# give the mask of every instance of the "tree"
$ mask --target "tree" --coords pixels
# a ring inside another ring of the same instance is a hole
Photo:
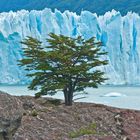
[[[24,67],[30,73],[26,74],[33,79],[28,89],[34,90],[38,89],[40,91],[35,95],[38,97],[42,95],[53,95],[59,91],[63,91],[65,100],[65,105],[69,106],[72,105],[74,93],[83,91],[87,87],[93,87],[97,88],[99,84],[101,84],[107,79],[103,77],[105,73],[95,68],[102,65],[107,65],[109,61],[105,60],[101,60],[101,56],[105,55],[108,53],[101,50],[101,46],[102,46],[101,42],[97,42],[94,37],[87,40],[85,40],[80,36],[73,38],[62,35],[57,35],[53,33],[49,33],[49,37],[46,41],[47,46],[43,45],[43,43],[34,38],[30,37],[24,40],[23,40],[22,44],[26,45],[28,47],[23,48],[24,55],[25,57],[20,61],[19,65]]]

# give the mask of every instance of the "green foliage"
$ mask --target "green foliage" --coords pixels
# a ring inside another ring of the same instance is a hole
[[[51,99],[53,100],[48,100],[49,103],[55,106],[57,106],[61,104],[61,100],[57,99]]]
[[[34,117],[36,117],[38,114],[36,110],[34,110],[36,109],[32,110],[31,115]]]
[[[97,124],[93,123],[88,126],[89,127],[82,128],[76,131],[69,133],[69,137],[72,138],[76,138],[80,136],[93,134],[97,134],[96,129],[96,125]]]
[[[46,41],[49,45],[46,46],[41,42],[36,39],[29,37],[22,42],[22,43],[28,47],[24,47],[24,53],[25,57],[20,61],[20,66],[22,66],[29,72],[27,76],[32,77],[32,81],[28,89],[34,90],[39,89],[39,93],[36,93],[36,97],[49,94],[52,95],[59,91],[63,91],[65,96],[65,101],[70,105],[72,104],[73,94],[74,92],[78,92],[82,91],[87,87],[96,87],[107,79],[103,77],[105,73],[95,68],[102,65],[107,65],[109,61],[105,60],[101,60],[101,56],[108,54],[100,49],[102,45],[101,42],[96,42],[94,37],[87,40],[85,40],[80,36],[73,38],[61,35],[57,35],[50,32],[49,37]]]

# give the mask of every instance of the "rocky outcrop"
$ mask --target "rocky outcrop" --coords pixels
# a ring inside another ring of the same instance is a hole
[[[17,98],[15,97],[13,97],[5,93],[1,93],[0,91],[0,140],[12,140],[14,134],[20,125],[21,124],[21,120],[23,112],[22,102]]]
[[[35,99],[35,98],[27,96],[21,97],[14,97],[9,95],[5,93],[0,93],[0,140],[73,140],[132,140],[140,140],[140,113],[139,111],[120,109],[109,107],[103,105],[82,103],[74,103],[74,105],[70,107],[66,107],[61,101],[52,99],[44,98]]]

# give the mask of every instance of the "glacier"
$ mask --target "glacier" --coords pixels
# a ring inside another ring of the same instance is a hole
[[[78,35],[82,35],[86,39],[95,36],[97,39],[102,41],[104,45],[104,48],[108,53],[107,59],[109,60],[109,64],[106,66],[99,67],[104,71],[109,79],[105,84],[117,85],[124,84],[131,85],[135,85],[140,84],[140,17],[137,13],[128,12],[126,16],[121,16],[120,12],[113,10],[104,14],[106,15],[98,16],[97,14],[86,11],[82,11],[80,15],[67,11],[62,13],[56,9],[53,13],[50,9],[46,9],[39,11],[34,10],[30,11],[23,10],[16,12],[0,13],[0,84],[25,84],[29,82],[29,79],[25,76],[26,72],[22,68],[17,65],[17,61],[23,57],[22,46],[20,42],[22,40],[28,36],[30,36],[43,40],[47,38],[49,32],[53,32],[57,34],[61,34],[69,36],[74,37]]]

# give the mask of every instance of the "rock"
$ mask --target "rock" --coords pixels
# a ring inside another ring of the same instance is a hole
[[[72,140],[140,140],[140,111],[129,110],[125,109],[121,109],[110,107],[103,105],[94,104],[86,103],[76,103],[72,106],[68,107],[62,104],[55,104],[56,100],[45,98],[36,99],[33,97],[27,96],[17,97],[11,96],[5,93],[0,92],[0,140],[71,140],[72,138],[70,134],[74,134],[75,136]],[[92,130],[95,133],[91,133]]]
[[[23,112],[24,112],[22,106],[22,102],[18,99],[15,97],[13,97],[5,93],[0,92],[0,140],[11,140],[12,138],[12,137],[20,125]]]
[[[92,135],[88,135],[90,136],[82,136],[78,138],[74,138],[73,140],[114,140],[114,138],[110,136],[104,136],[100,137],[102,136],[98,137]]]
[[[23,103],[23,108],[26,109],[24,110],[33,109],[34,105],[32,102],[28,101],[27,101]]]

